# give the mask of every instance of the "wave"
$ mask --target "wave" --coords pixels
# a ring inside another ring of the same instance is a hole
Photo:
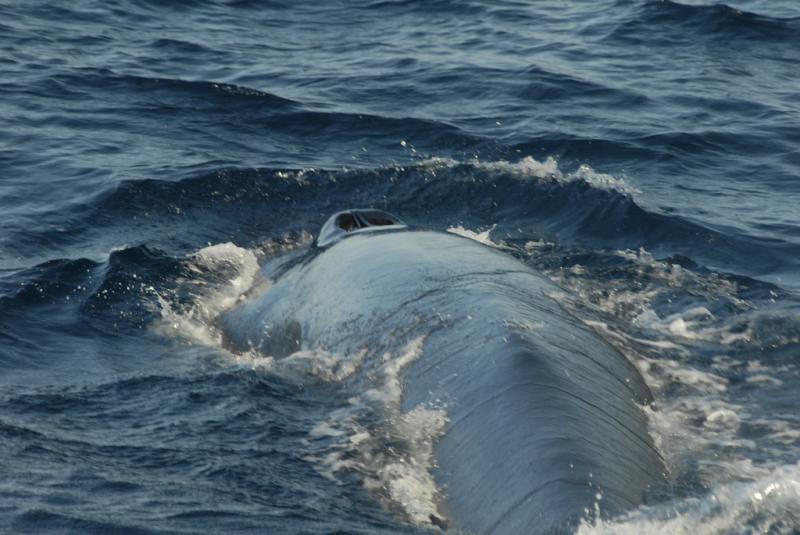
[[[124,94],[135,93],[141,97],[168,97],[160,102],[164,106],[175,103],[207,111],[211,108],[231,107],[234,111],[238,106],[246,106],[257,111],[261,108],[285,110],[300,106],[297,102],[269,93],[244,86],[210,81],[138,76],[129,74],[120,74],[105,68],[84,68],[53,76],[50,80],[69,88],[78,88],[95,92]]]
[[[412,13],[421,11],[427,13],[449,13],[461,15],[470,15],[472,16],[483,15],[490,12],[491,6],[479,1],[460,2],[455,0],[435,0],[428,2],[422,3],[411,0],[378,0],[365,5],[365,9],[380,11],[386,11],[406,13]]]
[[[602,100],[605,105],[633,107],[649,103],[648,97],[629,88],[615,87],[582,78],[578,76],[536,66],[531,66],[522,74],[517,75],[522,81],[529,82],[516,94],[520,98],[537,102],[561,102],[566,99],[589,100]]]
[[[408,530],[363,496],[363,492],[329,482],[299,458],[305,453],[300,438],[307,436],[317,421],[329,414],[332,402],[346,401],[308,394],[300,384],[275,376],[231,367],[204,372],[163,375],[147,373],[95,383],[41,388],[10,387],[2,392],[3,410],[0,419],[0,436],[7,447],[8,478],[20,484],[0,491],[8,510],[0,521],[1,531],[130,531],[143,533],[197,531],[188,520],[200,518],[222,532],[257,531],[286,521],[295,529],[314,531],[321,520],[347,533],[396,533]],[[52,491],[43,499],[31,499],[41,484]],[[74,508],[85,500],[97,504],[96,508]],[[320,504],[318,492],[337,497]],[[28,469],[33,462],[39,468],[33,477]],[[146,511],[139,505],[147,499]]]
[[[561,171],[553,158],[542,162],[529,157],[515,162],[430,159],[411,164],[367,169],[340,170],[308,169],[304,170],[227,168],[174,181],[151,179],[124,182],[70,212],[70,232],[53,232],[49,225],[41,229],[9,229],[7,240],[18,247],[46,242],[54,249],[80,250],[80,242],[93,250],[126,247],[131,243],[144,243],[173,255],[186,253],[210,243],[231,242],[250,248],[267,237],[302,232],[315,234],[329,213],[351,206],[372,206],[396,212],[412,223],[443,230],[455,224],[475,228],[497,224],[500,233],[558,241],[563,247],[572,244],[594,248],[636,249],[643,246],[660,255],[680,254],[701,262],[750,276],[787,269],[793,258],[800,257],[797,244],[751,236],[731,228],[713,228],[677,215],[647,210],[636,201],[637,191],[622,180],[582,166],[571,172]]]
[[[794,40],[800,27],[800,17],[779,18],[762,15],[738,9],[725,4],[690,5],[668,0],[655,0],[642,3],[632,17],[615,28],[607,38],[640,43],[652,42],[670,45],[688,38],[699,38],[704,42],[712,41],[727,42],[733,39],[749,41],[753,43],[767,42],[790,42]]]
[[[33,342],[38,330],[19,331],[12,325],[36,317],[36,309],[55,306],[55,317],[70,332],[80,333],[81,327],[111,334],[138,332],[167,315],[184,328],[213,335],[207,315],[241,297],[253,284],[260,257],[307,245],[329,214],[349,206],[374,206],[398,213],[413,226],[437,229],[491,229],[493,242],[500,242],[511,251],[526,251],[529,243],[553,243],[559,253],[548,256],[538,255],[539,269],[567,268],[577,258],[599,270],[608,260],[603,251],[648,249],[650,253],[701,275],[726,280],[749,292],[741,298],[784,295],[784,289],[747,277],[787,268],[786,258],[795,258],[791,244],[754,238],[729,229],[717,230],[675,215],[649,211],[636,203],[637,191],[623,180],[583,167],[571,172],[560,171],[556,161],[527,158],[518,161],[466,162],[438,159],[424,160],[413,165],[349,171],[318,170],[226,169],[173,182],[155,180],[129,181],[87,203],[75,226],[84,230],[70,237],[65,247],[74,254],[83,240],[90,251],[107,247],[105,255],[50,260],[24,270],[6,269],[0,282],[0,335]],[[191,304],[198,294],[217,289],[216,297],[195,311]],[[597,279],[617,278],[613,271],[597,273]],[[241,277],[250,281],[240,288],[229,286]]]
[[[48,113],[26,115],[15,126],[22,128],[65,128],[81,134],[65,142],[61,139],[48,140],[44,154],[38,154],[34,161],[44,158],[69,163],[76,150],[84,156],[81,167],[73,170],[69,165],[60,166],[59,172],[85,184],[89,169],[109,173],[110,163],[123,157],[127,175],[174,176],[177,161],[191,166],[218,159],[232,165],[279,165],[300,161],[310,165],[333,167],[342,165],[342,154],[351,155],[344,164],[365,166],[410,159],[413,153],[399,144],[404,140],[426,152],[436,148],[442,148],[442,155],[455,157],[497,145],[491,139],[469,133],[444,121],[401,115],[332,111],[247,86],[212,81],[142,76],[96,68],[76,68],[51,75],[29,83],[15,82],[5,86],[10,98],[16,102],[44,99],[48,104]],[[138,145],[148,150],[134,150]]]
[[[443,145],[454,144],[457,151],[459,145],[472,146],[483,139],[465,133],[445,122],[404,116],[396,117],[363,113],[321,111],[303,103],[246,86],[211,81],[148,77],[117,73],[109,69],[84,68],[53,76],[44,80],[41,87],[20,87],[21,91],[50,96],[83,98],[90,94],[106,103],[102,111],[111,111],[108,104],[117,103],[123,107],[114,107],[112,111],[128,115],[153,114],[162,121],[168,121],[170,116],[191,113],[197,121],[205,124],[216,115],[237,117],[242,123],[232,126],[234,130],[250,125],[276,132],[303,136],[311,134],[320,139],[359,138],[380,133],[381,137],[390,137],[396,147],[401,139],[412,139],[421,144],[436,140]]]
[[[671,535],[678,534],[710,535],[720,533],[754,532],[784,534],[796,533],[799,524],[800,504],[800,464],[788,464],[782,467],[762,471],[746,481],[734,481],[714,487],[708,495],[686,500],[679,504],[671,503],[667,505],[646,507],[617,519],[602,521],[594,525],[584,522],[577,531],[577,535],[632,535],[642,533]]]

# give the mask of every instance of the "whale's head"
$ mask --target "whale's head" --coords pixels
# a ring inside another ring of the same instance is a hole
[[[397,217],[387,212],[376,209],[350,209],[333,214],[323,226],[315,243],[317,247],[328,247],[351,235],[371,232],[406,229],[407,225]]]

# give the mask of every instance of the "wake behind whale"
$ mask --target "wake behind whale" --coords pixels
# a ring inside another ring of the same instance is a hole
[[[314,255],[277,259],[264,265],[265,274],[277,281],[264,295],[245,303],[222,316],[227,345],[239,351],[252,350],[279,358],[310,349],[342,354],[361,354],[363,382],[368,385],[393,349],[418,340],[419,352],[403,364],[401,402],[403,413],[434,407],[446,410],[446,424],[435,446],[433,477],[439,490],[431,522],[477,533],[556,533],[573,531],[582,519],[613,516],[643,503],[665,483],[665,466],[647,431],[647,420],[641,408],[652,398],[639,372],[626,358],[570,316],[549,297],[559,289],[547,279],[506,254],[460,236],[407,228],[398,218],[377,210],[352,210],[334,215],[319,234]]]

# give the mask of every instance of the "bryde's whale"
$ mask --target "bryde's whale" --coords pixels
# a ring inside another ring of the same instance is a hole
[[[549,295],[560,290],[552,282],[506,253],[454,234],[410,229],[396,217],[380,210],[350,210],[333,215],[319,233],[314,254],[281,268],[274,284],[264,295],[229,312],[222,320],[231,346],[281,357],[303,348],[346,353],[396,344],[412,336],[425,335],[422,355],[404,370],[403,410],[437,402],[445,405],[449,422],[435,447],[436,466],[433,475],[442,495],[439,511],[450,527],[478,534],[555,533],[573,532],[584,517],[609,517],[644,503],[650,493],[664,483],[665,466],[647,430],[647,419],[641,407],[651,401],[651,393],[636,368],[621,354],[567,313]]]

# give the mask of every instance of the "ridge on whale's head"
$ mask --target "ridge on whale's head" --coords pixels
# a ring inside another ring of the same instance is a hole
[[[389,230],[400,230],[408,228],[406,224],[397,217],[385,211],[376,209],[350,209],[334,213],[322,227],[315,243],[316,247],[327,247],[336,243],[346,237],[353,234]]]

